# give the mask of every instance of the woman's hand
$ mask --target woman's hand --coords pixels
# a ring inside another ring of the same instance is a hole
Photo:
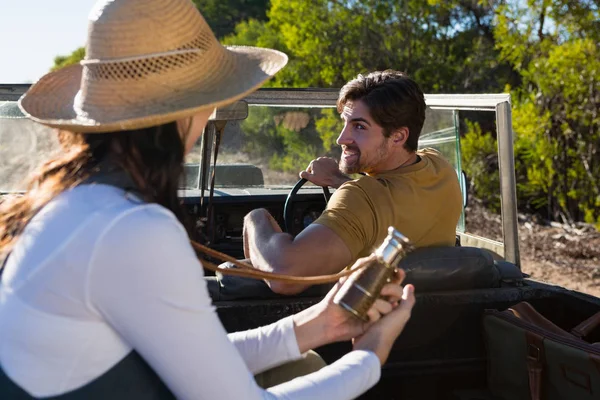
[[[404,291],[400,285],[405,276],[404,270],[398,270],[397,274],[394,279],[383,287],[380,294],[381,298],[377,299],[367,313],[370,321],[366,322],[360,320],[338,305],[333,303],[334,296],[347,278],[343,278],[335,285],[321,302],[295,315],[294,319],[296,326],[296,334],[301,353],[328,343],[347,340],[366,335],[370,331],[370,327],[378,322],[388,314],[395,313],[395,318],[400,318],[404,320],[402,328],[410,316],[410,311],[414,302],[413,288],[409,285]],[[392,343],[402,330],[396,331],[392,328],[398,326],[394,323],[393,327],[382,329],[379,335],[388,339],[395,333]],[[353,267],[353,269],[371,261],[373,256],[357,260]],[[370,340],[360,342],[367,346]],[[372,332],[367,338],[378,335]],[[372,351],[384,354],[383,350]]]
[[[368,350],[374,352],[380,360],[381,366],[385,363],[396,339],[403,330],[411,315],[411,310],[415,303],[414,288],[411,284],[404,287],[401,302],[394,310],[370,326],[365,333],[354,339],[354,349]]]

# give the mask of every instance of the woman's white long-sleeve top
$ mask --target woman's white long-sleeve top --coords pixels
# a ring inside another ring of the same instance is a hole
[[[202,268],[191,247],[185,230],[170,211],[158,205],[139,202],[136,198],[115,187],[96,184],[81,186],[61,194],[47,205],[34,217],[18,240],[6,264],[0,288],[0,366],[10,379],[32,395],[41,397],[62,394],[83,386],[103,375],[134,350],[140,354],[176,397],[183,399],[349,399],[358,396],[376,383],[380,376],[380,364],[373,352],[353,351],[319,371],[265,390],[257,386],[252,375],[300,357],[292,319],[286,318],[268,326],[228,335],[219,320],[207,291]]]

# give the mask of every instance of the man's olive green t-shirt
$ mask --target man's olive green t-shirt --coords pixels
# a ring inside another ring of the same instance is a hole
[[[456,238],[456,228],[462,209],[462,198],[457,175],[453,167],[434,149],[427,148],[416,152],[420,157],[420,161],[412,165],[383,173],[366,176],[344,183],[333,193],[324,212],[315,222],[330,228],[342,239],[351,251],[353,260],[368,255],[383,242],[387,234],[388,227],[393,226],[409,239],[418,247],[445,246],[454,246]]]

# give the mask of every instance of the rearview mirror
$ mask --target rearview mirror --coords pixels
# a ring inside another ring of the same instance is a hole
[[[211,121],[226,121],[243,120],[248,117],[248,104],[245,100],[241,100],[234,103],[230,104],[226,106],[217,108],[213,114],[209,119]]]

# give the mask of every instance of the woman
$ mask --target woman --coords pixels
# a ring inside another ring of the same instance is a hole
[[[336,286],[322,302],[291,317],[254,330],[227,335],[211,305],[201,267],[191,247],[183,224],[185,218],[177,199],[177,187],[184,157],[201,134],[213,110],[248,95],[286,64],[286,55],[273,50],[241,47],[223,48],[190,0],[102,0],[91,11],[86,59],[80,64],[46,75],[19,101],[22,111],[35,121],[59,129],[66,152],[43,166],[24,196],[3,204],[0,216],[0,252],[7,254],[0,289],[0,390],[3,399],[45,397],[60,399],[85,398],[181,398],[185,399],[250,398],[312,398],[345,399],[355,397],[375,384],[393,343],[409,318],[414,299],[412,286],[386,285],[382,292],[390,301],[378,300],[369,312],[371,323],[363,325],[331,302]],[[264,390],[258,387],[252,375],[301,357],[308,350],[331,342],[355,338],[353,351],[317,372]]]

